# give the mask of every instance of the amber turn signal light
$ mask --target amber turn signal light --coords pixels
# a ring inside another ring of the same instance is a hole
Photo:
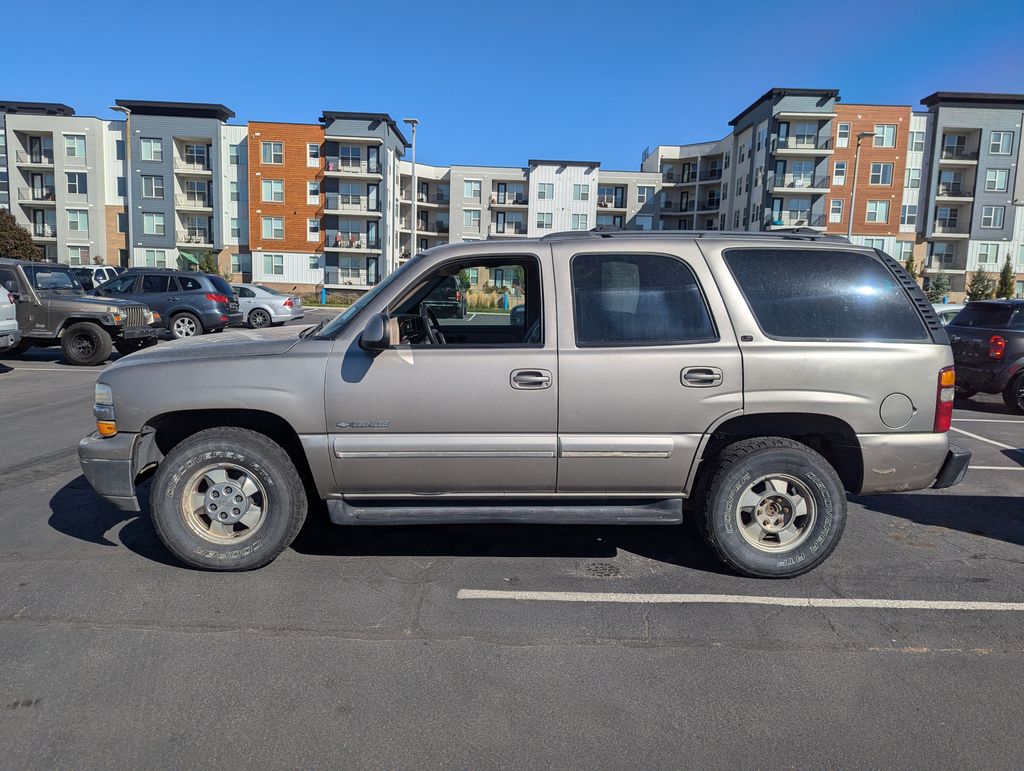
[[[101,436],[105,437],[114,436],[117,432],[117,427],[115,421],[97,421],[96,424],[97,431]]]

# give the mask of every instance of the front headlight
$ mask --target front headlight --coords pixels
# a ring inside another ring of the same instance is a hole
[[[117,435],[117,428],[114,416],[112,389],[107,384],[96,383],[93,409],[96,420],[97,432],[102,436],[107,437]]]
[[[94,400],[97,405],[105,405],[112,406],[113,404],[112,390],[109,385],[97,382],[95,386],[95,396]]]

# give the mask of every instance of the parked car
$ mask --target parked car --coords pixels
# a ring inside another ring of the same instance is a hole
[[[164,325],[175,338],[187,338],[210,332],[220,332],[230,324],[241,322],[242,315],[230,284],[220,276],[189,271],[157,268],[131,268],[120,276],[97,287],[94,292],[97,296],[131,298],[145,303],[159,313]]]
[[[0,286],[0,351],[8,350],[15,347],[19,343],[21,336],[17,318],[16,300],[14,294]]]
[[[67,265],[0,258],[0,285],[14,297],[21,338],[15,350],[20,352],[32,347],[61,346],[65,359],[73,365],[93,366],[107,360],[114,346],[122,355],[156,342],[157,331],[151,326],[155,321],[155,316],[145,304],[110,298],[99,299],[87,296],[74,273]]]
[[[456,275],[446,277],[432,292],[424,301],[438,317],[447,318],[464,319],[466,315],[468,302],[466,290],[460,278]]]
[[[96,385],[97,432],[83,439],[78,449],[84,474],[102,497],[122,509],[139,511],[135,483],[154,470],[149,498],[156,531],[170,551],[190,566],[238,571],[266,565],[291,542],[307,517],[307,490],[325,501],[330,520],[341,525],[476,522],[675,524],[692,515],[710,548],[728,567],[746,576],[791,577],[812,570],[836,548],[846,521],[846,494],[871,494],[955,485],[965,475],[970,453],[949,443],[954,384],[953,357],[945,332],[921,289],[899,264],[882,252],[817,233],[620,232],[557,234],[537,240],[470,242],[432,249],[409,260],[335,318],[312,327],[247,331],[225,340],[159,347],[103,370]],[[519,272],[524,324],[496,314],[485,324],[465,324],[436,317],[434,293],[459,271],[490,268]]]
[[[256,284],[233,284],[232,288],[237,297],[243,321],[251,328],[258,328],[282,325],[289,321],[304,318],[304,311],[301,298],[296,295],[284,294],[272,288]]]
[[[965,306],[964,304],[946,304],[934,303],[933,307],[939,319],[944,326],[948,325]]]
[[[102,265],[104,266],[90,265],[92,266],[72,266],[71,269],[78,279],[84,289],[89,290],[93,289],[97,286],[125,272],[125,269],[117,266]]]
[[[979,392],[1001,395],[1007,408],[1015,414],[1024,414],[1024,299],[975,301],[968,303],[947,328],[957,368],[957,394],[964,398],[969,398]]]

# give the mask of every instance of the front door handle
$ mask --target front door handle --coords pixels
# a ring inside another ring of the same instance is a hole
[[[696,366],[684,368],[681,373],[681,382],[683,386],[690,387],[714,387],[722,384],[724,377],[722,371],[718,367]]]
[[[179,298],[175,296],[172,296],[167,299],[170,301],[175,302],[179,301],[180,298]]]
[[[550,372],[546,370],[526,369],[520,369],[511,371],[510,382],[512,388],[524,390],[539,390],[549,388],[552,380]]]

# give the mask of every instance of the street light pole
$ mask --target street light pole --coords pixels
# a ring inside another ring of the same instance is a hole
[[[876,133],[869,131],[861,131],[856,136],[855,165],[851,191],[850,208],[848,215],[848,227],[847,238],[849,241],[852,237],[852,232],[859,166],[861,146],[863,140],[868,137],[873,137]]]
[[[415,118],[406,118],[402,121],[411,126],[411,207],[410,240],[410,256],[415,255],[417,250],[416,244],[417,232],[417,198],[418,194],[417,181],[416,150],[416,133],[419,120]]]
[[[124,267],[130,267],[133,261],[133,248],[131,234],[132,223],[131,174],[131,110],[126,107],[115,105],[108,109],[125,114],[125,129],[124,133],[125,153],[125,182],[126,188],[125,192],[126,206],[126,241],[129,265]]]

